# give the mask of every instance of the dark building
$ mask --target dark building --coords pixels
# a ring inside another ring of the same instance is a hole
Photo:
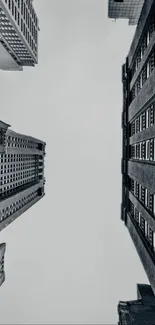
[[[1,230],[13,221],[38,201],[44,197],[44,186],[45,182],[44,173],[44,160],[46,143],[42,141],[32,137],[19,134],[9,129],[9,125],[1,121],[0,122],[0,230]]]
[[[4,256],[6,248],[6,244],[5,243],[1,243],[3,244],[0,244],[0,286],[2,285],[5,280],[4,264]]]
[[[123,111],[122,115],[123,143],[122,174],[122,208],[121,217],[129,231],[149,280],[155,295],[155,0],[145,0],[138,23],[136,30],[126,62],[123,66],[122,71],[123,93]]]
[[[120,301],[118,305],[118,310],[119,320],[118,325],[154,325],[155,323],[155,297],[150,285],[137,284],[137,300],[130,301],[124,302]]]

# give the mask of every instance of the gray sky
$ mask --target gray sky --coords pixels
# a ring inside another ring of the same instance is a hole
[[[120,219],[121,183],[120,167],[121,149],[121,126],[120,117],[122,106],[121,66],[125,59],[135,29],[128,26],[127,21],[118,21],[114,23],[107,18],[107,0],[36,0],[34,3],[39,16],[41,32],[39,38],[39,65],[34,68],[28,68],[21,72],[0,72],[1,106],[1,119],[9,123],[15,131],[34,136],[46,141],[46,196],[17,220],[1,232],[0,242],[7,242],[5,266],[6,272],[6,282],[0,289],[0,324],[34,324],[38,323],[53,324],[117,324],[117,304],[119,300],[136,299],[136,282],[148,283],[140,261],[127,231]]]

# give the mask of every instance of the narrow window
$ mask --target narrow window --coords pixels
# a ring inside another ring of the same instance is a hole
[[[150,39],[150,33],[148,29],[147,36],[147,47],[149,45]]]
[[[150,74],[150,62],[148,60],[147,65],[147,71],[146,80],[149,76]]]

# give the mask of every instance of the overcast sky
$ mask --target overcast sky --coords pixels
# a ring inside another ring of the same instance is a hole
[[[148,283],[142,266],[127,230],[120,219],[121,185],[121,122],[122,100],[121,68],[129,49],[134,30],[126,21],[113,22],[107,18],[107,0],[35,0],[34,4],[40,20],[39,49],[39,64],[34,68],[27,68],[22,72],[0,72],[0,81],[1,119],[11,124],[13,130],[37,137],[47,142],[45,167],[46,185],[46,197],[31,208],[0,233],[0,242],[7,242],[5,263],[6,281],[0,289],[0,324],[116,324],[118,319],[117,306],[119,300],[136,299],[136,282]]]

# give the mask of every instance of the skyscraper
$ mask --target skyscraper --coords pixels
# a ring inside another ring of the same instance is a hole
[[[8,70],[19,71],[23,70],[23,66],[34,66],[38,61],[38,31],[39,29],[38,20],[33,4],[33,0],[0,0],[0,69],[4,70]]]
[[[32,137],[19,134],[9,129],[9,125],[1,121],[0,122],[0,230],[1,230],[13,221],[38,201],[44,196],[44,183],[45,185],[44,170],[45,142]]]
[[[121,217],[129,231],[147,275],[154,293],[155,293],[155,0],[145,0],[136,30],[126,62],[123,66],[122,71],[123,93],[123,109],[122,118],[123,140],[122,177],[122,213]]]
[[[129,19],[129,25],[136,25],[139,19],[139,18],[142,8],[144,1],[145,0],[109,0],[108,9],[108,17],[111,18],[117,19],[120,18],[124,18]]]
[[[137,300],[129,301],[120,301],[118,305],[118,309],[119,321],[118,325],[154,325],[155,319],[155,297],[151,288],[151,286],[147,285],[138,284],[137,287],[137,294],[138,298]]]
[[[6,244],[5,243],[1,243],[3,244],[0,244],[0,286],[2,285],[5,280],[5,276],[4,265],[4,256],[6,248]]]
[[[109,9],[108,13],[110,18],[129,18],[129,24],[137,24],[136,31],[125,63],[122,68],[123,98],[122,127],[122,195],[121,218],[124,222],[130,234],[151,285],[138,285],[138,300],[125,302],[120,302],[118,306],[119,320],[119,325],[153,325],[155,321],[155,1],[153,0],[128,0],[109,0]]]

